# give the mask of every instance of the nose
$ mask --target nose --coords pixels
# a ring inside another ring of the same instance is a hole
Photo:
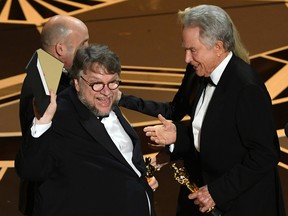
[[[102,92],[100,93],[107,96],[111,94],[112,91],[109,89],[108,85],[105,84],[103,89],[99,92]]]
[[[192,56],[191,52],[188,50],[186,50],[185,53],[185,62],[186,64],[191,63],[193,59]]]

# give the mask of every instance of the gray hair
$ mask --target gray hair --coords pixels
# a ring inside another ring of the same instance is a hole
[[[104,68],[108,75],[109,74],[114,74],[116,73],[120,75],[121,71],[121,65],[119,59],[119,57],[105,45],[95,44],[91,44],[89,45],[80,47],[77,51],[74,58],[72,67],[70,71],[69,72],[72,79],[79,79],[81,71],[85,72],[86,70],[92,68],[96,64]]]
[[[200,6],[186,8],[184,11],[179,11],[178,14],[179,19],[183,27],[200,27],[200,38],[203,43],[210,49],[217,41],[222,41],[225,51],[233,51],[237,56],[241,58],[249,64],[249,55],[247,51],[244,47],[240,40],[240,36],[232,20],[228,14],[221,8],[217,6],[211,5],[198,5]]]
[[[233,50],[234,46],[233,34],[233,30],[232,25],[228,16],[224,10],[216,6],[210,5],[201,5],[191,8],[187,8],[183,11],[179,12],[179,16],[180,20],[184,27],[200,27],[200,37],[205,45],[210,48],[215,44],[218,39],[224,43],[224,48],[229,51]]]

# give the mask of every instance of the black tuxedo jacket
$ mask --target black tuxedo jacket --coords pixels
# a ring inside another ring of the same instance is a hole
[[[282,197],[277,168],[277,164],[279,160],[279,147],[278,138],[275,130],[270,97],[264,84],[250,66],[237,57],[233,56],[224,71],[217,85],[206,112],[201,129],[200,146],[200,154],[191,154],[191,158],[197,156],[201,172],[199,177],[204,185],[208,183],[208,189],[218,208],[222,210],[225,216],[272,216],[285,216]],[[192,149],[191,152],[195,152],[191,123],[187,126],[177,124],[177,138],[174,151],[179,154],[184,153]],[[197,102],[197,98],[190,115],[194,116],[195,109]],[[196,77],[200,83],[202,78]],[[199,91],[198,96],[202,93]]]
[[[22,85],[19,107],[19,115],[22,137],[26,137],[26,133],[30,133],[30,128],[32,121],[34,117],[33,104],[33,98],[34,98],[31,86],[34,83],[28,79],[31,77],[26,76]],[[21,180],[20,184],[19,201],[19,210],[25,215],[31,216],[34,206],[34,198],[35,190],[37,191],[37,187],[38,182],[27,181]],[[70,79],[68,75],[62,73],[57,91],[58,94],[60,92],[69,86],[70,86]]]
[[[119,151],[106,131],[104,125],[80,102],[74,89],[71,87],[59,94],[57,98],[58,102],[57,111],[52,123],[52,127],[39,138],[35,139],[29,136],[26,141],[22,146],[15,163],[18,174],[24,179],[42,181],[35,205],[35,215],[64,216],[95,215],[112,216],[116,215],[139,216],[148,216],[149,214],[147,195],[149,196],[152,208],[152,216],[154,213],[152,191],[147,182],[145,175],[145,166],[141,149],[140,141],[136,133],[122,115],[118,107],[114,107],[113,109],[123,127],[133,142],[133,156],[132,160],[134,164],[141,173],[141,177],[138,176]]]
[[[178,121],[182,119],[185,115],[190,114],[197,90],[199,87],[197,80],[195,78],[195,72],[192,66],[188,63],[181,85],[176,94],[171,102],[161,102],[149,100],[144,100],[141,98],[131,95],[126,95],[122,94],[121,98],[118,104],[123,107],[130,109],[152,116],[157,117],[158,114],[162,114],[166,118],[174,121]]]

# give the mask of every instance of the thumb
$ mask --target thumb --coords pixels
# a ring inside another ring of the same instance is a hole
[[[158,119],[164,126],[168,126],[170,122],[160,114],[158,114]]]
[[[190,199],[194,199],[197,198],[197,192],[195,192],[188,195],[189,200]]]

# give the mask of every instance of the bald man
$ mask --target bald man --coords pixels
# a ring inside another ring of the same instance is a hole
[[[64,63],[64,67],[67,69],[71,68],[75,52],[79,46],[84,45],[88,45],[89,36],[87,26],[80,20],[74,17],[60,15],[56,15],[47,22],[43,28],[41,35],[41,41],[43,49]]]
[[[41,42],[43,50],[47,52],[64,63],[63,73],[62,74],[57,92],[58,93],[70,85],[70,80],[67,72],[72,66],[74,55],[79,46],[88,45],[89,35],[87,26],[80,20],[74,17],[62,15],[56,15],[49,19],[47,23],[44,26],[41,33]],[[32,102],[33,104],[33,96],[32,91],[27,75],[23,83],[20,98],[20,105],[19,109],[21,130],[23,139],[25,139],[26,133],[29,132],[31,123],[34,116]],[[38,183],[32,182],[21,181],[20,188],[20,194],[19,207],[21,212],[25,215],[32,216],[35,192]]]

